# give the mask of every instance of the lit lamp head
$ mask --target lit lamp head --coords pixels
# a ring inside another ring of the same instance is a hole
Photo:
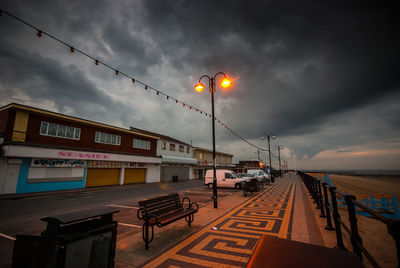
[[[198,82],[195,86],[195,90],[198,92],[199,92],[203,91],[205,87],[204,86],[203,84],[199,82],[199,84]]]
[[[223,79],[222,78],[221,84],[220,82],[221,87],[226,88],[230,87],[232,83],[232,81],[226,77]]]

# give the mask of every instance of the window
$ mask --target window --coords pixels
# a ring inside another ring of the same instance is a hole
[[[170,146],[169,150],[171,151],[175,151],[175,144],[171,144],[170,142]]]
[[[107,133],[101,132],[97,132],[96,130],[95,137],[95,142],[100,143],[102,143],[114,145],[120,145],[121,137],[122,136]]]
[[[166,150],[166,142],[162,142],[161,144],[161,148],[162,150]]]
[[[229,179],[233,178],[231,174],[229,173],[225,173],[225,178],[231,178]]]
[[[80,129],[78,128],[62,125],[53,123],[43,122],[42,120],[40,130],[40,135],[58,137],[62,138],[80,140]]]
[[[133,147],[136,148],[150,150],[150,141],[143,140],[137,139],[133,139]]]
[[[190,147],[187,147],[187,153],[190,153]]]
[[[199,153],[199,159],[202,160],[203,158],[203,154],[201,153]]]
[[[179,152],[184,152],[184,146],[183,145],[179,145]]]

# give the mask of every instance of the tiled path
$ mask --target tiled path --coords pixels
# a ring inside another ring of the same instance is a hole
[[[149,262],[145,267],[245,267],[260,237],[265,234],[276,236],[282,238],[287,238],[292,219],[292,212],[296,181],[287,177],[278,181],[242,204],[170,249],[158,257]]]

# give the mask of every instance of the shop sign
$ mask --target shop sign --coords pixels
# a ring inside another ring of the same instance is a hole
[[[146,163],[142,163],[128,162],[130,163],[125,163],[124,165],[125,167],[136,168],[146,168],[148,164]]]
[[[8,159],[8,164],[22,164],[22,159],[17,159],[12,158]]]
[[[86,165],[86,161],[80,160],[60,159],[32,159],[31,166],[32,167],[74,167],[78,168],[85,167]]]
[[[115,161],[89,161],[88,164],[88,168],[120,168],[121,166],[121,162]]]
[[[58,153],[57,151],[57,156],[60,157],[76,158],[89,159],[100,159],[98,160],[106,159],[110,159],[110,155],[95,153],[85,153],[77,152],[63,151],[59,151]]]

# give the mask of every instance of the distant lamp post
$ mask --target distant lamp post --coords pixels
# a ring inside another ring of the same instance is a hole
[[[1,131],[0,134],[0,145],[2,145],[3,144],[5,140],[4,135]],[[0,153],[1,155],[1,151]]]
[[[284,149],[286,147],[281,146],[277,146],[278,151],[278,155],[279,163],[280,174],[282,174],[281,160],[280,157],[280,149]]]
[[[218,208],[217,197],[217,191],[216,168],[216,162],[215,139],[215,123],[214,100],[214,96],[216,89],[216,80],[217,76],[222,75],[223,75],[223,78],[220,83],[221,87],[226,88],[230,87],[232,83],[232,81],[227,77],[225,73],[221,72],[217,72],[213,77],[206,75],[201,76],[198,83],[195,85],[195,89],[197,92],[201,92],[204,90],[205,86],[201,82],[202,78],[207,78],[209,82],[209,92],[211,93],[212,115],[212,128],[213,150],[213,195],[212,199],[214,200],[214,208]]]
[[[270,142],[271,137],[272,139],[276,139],[276,136],[273,134],[264,134],[262,138],[264,141],[267,137],[268,144],[269,158],[269,165],[270,173],[272,173],[272,168],[271,157]]]

